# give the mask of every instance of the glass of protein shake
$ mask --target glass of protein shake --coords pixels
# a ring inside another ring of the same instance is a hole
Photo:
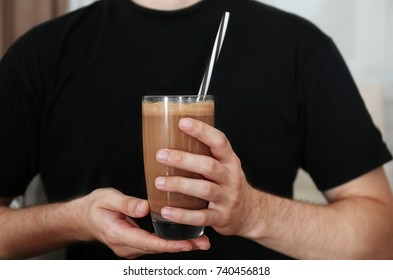
[[[167,221],[160,214],[162,207],[169,206],[194,210],[205,209],[208,203],[201,199],[178,193],[167,192],[158,190],[155,186],[155,179],[160,176],[178,176],[199,179],[204,177],[198,174],[163,165],[156,160],[156,155],[159,150],[165,148],[184,151],[192,153],[211,156],[210,148],[196,139],[187,135],[179,129],[179,119],[186,117],[197,119],[214,127],[214,98],[210,95],[205,96],[189,95],[177,95],[175,96],[144,96],[142,102],[142,119],[144,165],[147,193],[151,212],[151,216],[155,232],[161,237],[174,240],[189,239],[197,238],[203,234],[204,227],[180,224]]]

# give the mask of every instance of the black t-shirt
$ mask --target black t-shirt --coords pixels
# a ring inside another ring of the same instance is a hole
[[[386,163],[391,156],[372,122],[345,63],[331,40],[313,25],[300,18],[254,1],[236,0],[206,0],[189,8],[172,12],[155,11],[142,8],[127,0],[105,0],[36,27],[19,39],[3,58],[0,65],[0,196],[13,196],[22,194],[33,176],[40,172],[49,202],[61,201],[79,196],[101,187],[115,187],[129,195],[146,198],[142,158],[141,127],[141,96],[148,94],[196,94],[204,73],[223,11],[230,10],[231,16],[223,47],[212,77],[209,93],[216,96],[216,126],[225,133],[242,162],[248,180],[253,186],[283,197],[292,197],[293,182],[299,167],[305,169],[311,176],[321,191],[340,185]],[[242,238],[221,236],[210,229],[206,229],[212,244],[210,251],[147,256],[147,258],[216,259],[278,259],[287,257]],[[112,252],[94,243],[71,245],[68,258],[113,258]],[[150,219],[138,219],[142,227],[151,229]]]

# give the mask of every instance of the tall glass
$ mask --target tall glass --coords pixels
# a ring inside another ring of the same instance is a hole
[[[155,231],[161,237],[174,240],[189,239],[197,238],[203,234],[204,227],[193,226],[173,223],[166,220],[160,214],[162,207],[167,206],[196,210],[207,208],[207,202],[201,199],[178,193],[166,192],[158,190],[155,186],[155,179],[159,176],[178,176],[198,179],[203,177],[198,174],[167,166],[160,163],[156,160],[156,154],[161,148],[166,148],[184,151],[196,154],[207,155],[211,155],[209,147],[194,138],[187,135],[179,129],[179,120],[184,117],[188,117],[200,120],[214,127],[214,100],[213,96],[198,97],[199,96],[144,96],[142,103],[142,118],[144,162],[146,185],[152,220]]]

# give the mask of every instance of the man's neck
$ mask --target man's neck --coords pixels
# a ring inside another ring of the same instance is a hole
[[[203,0],[130,0],[137,4],[144,7],[151,9],[167,11],[183,9],[193,5]]]

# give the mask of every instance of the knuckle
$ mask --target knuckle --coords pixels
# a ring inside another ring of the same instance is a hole
[[[176,176],[175,177],[171,177],[169,180],[169,182],[168,182],[171,187],[175,189],[178,189],[179,188],[181,184],[180,182],[180,178]]]
[[[224,133],[223,132],[219,132],[219,133],[215,140],[216,142],[216,146],[221,147],[223,147],[227,145],[228,144],[228,140]]]
[[[182,212],[184,211],[175,211],[174,217],[175,215],[177,219],[182,223],[186,223],[185,220],[186,217],[184,213]]]
[[[223,227],[227,227],[229,226],[229,222],[230,218],[228,214],[227,213],[223,213],[221,217],[221,222],[220,226]]]
[[[107,193],[115,193],[116,191],[115,189],[107,187],[102,187],[104,188],[96,188],[93,192],[93,193],[103,195]]]
[[[210,198],[215,195],[215,190],[212,184],[208,181],[204,181],[203,193],[204,197]]]
[[[118,241],[118,236],[116,230],[113,229],[109,227],[105,233],[105,237],[104,237],[107,242],[108,243],[112,245],[117,245]]]
[[[198,225],[207,225],[208,219],[206,214],[202,212],[198,217],[197,221]]]
[[[237,189],[241,189],[240,188],[242,184],[242,178],[241,176],[237,174],[238,175],[233,175],[232,182],[233,182],[233,186]]]
[[[204,165],[205,172],[210,173],[214,173],[217,169],[217,161],[215,159],[208,157],[206,157],[204,161],[203,167]]]
[[[119,191],[116,190],[112,188],[96,188],[90,193],[90,197],[94,200],[103,200],[109,196],[111,196],[116,195]]]
[[[94,197],[100,197],[102,196],[103,190],[102,188],[98,188],[96,189],[95,189],[91,192],[91,196]]]
[[[195,123],[196,127],[196,131],[195,129],[196,135],[198,137],[199,137],[206,134],[206,127],[204,123],[202,122],[197,122]]]
[[[174,162],[178,164],[182,164],[183,160],[183,153],[181,152],[176,152],[175,154],[174,152],[173,158]]]
[[[232,211],[227,211],[224,213],[222,213],[221,218],[221,226],[224,227],[231,227],[233,223],[233,219],[232,216],[233,218],[232,214],[233,215]]]
[[[239,169],[243,168],[242,167],[241,161],[239,157],[237,156],[235,156],[234,159],[235,166]]]
[[[234,195],[230,197],[229,200],[229,204],[231,205],[231,209],[237,209],[237,208],[240,203],[240,201],[239,196],[235,195]]]

